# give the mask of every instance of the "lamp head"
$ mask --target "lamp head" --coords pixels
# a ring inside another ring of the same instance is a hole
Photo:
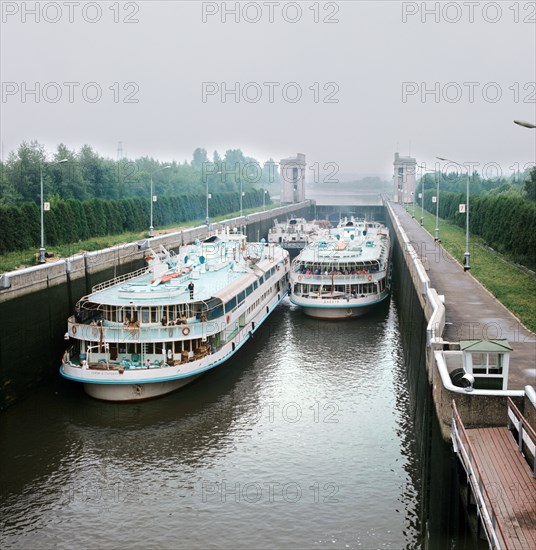
[[[514,120],[513,122],[518,125],[523,127],[531,129],[535,129],[536,127],[536,125],[526,121],[520,120]]]

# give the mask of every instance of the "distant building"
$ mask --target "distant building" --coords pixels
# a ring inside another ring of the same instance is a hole
[[[304,154],[299,153],[294,157],[290,157],[280,160],[280,199],[281,203],[296,203],[305,200],[305,180],[306,160]]]
[[[394,174],[393,178],[394,184],[394,201],[402,204],[407,203],[412,203],[414,200],[413,194],[415,193],[416,183],[416,159],[409,156],[400,156],[398,152],[396,152],[394,162]]]

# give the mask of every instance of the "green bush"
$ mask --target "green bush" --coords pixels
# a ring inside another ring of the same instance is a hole
[[[123,199],[111,200],[93,198],[83,201],[75,199],[57,199],[52,202],[50,211],[45,212],[45,243],[52,246],[71,243],[94,237],[116,234],[128,231],[142,231],[150,226],[150,205],[148,199],[137,197],[131,197]],[[40,246],[40,208],[34,203],[25,203],[20,206],[0,206],[0,254]],[[180,196],[161,196],[153,206],[154,226],[162,226],[196,220],[204,219],[206,214],[206,195],[189,194]],[[239,210],[240,198],[239,193],[233,192],[213,193],[209,203],[211,217],[221,216]],[[262,205],[263,197],[263,190],[252,190],[244,192],[243,207],[250,208]]]

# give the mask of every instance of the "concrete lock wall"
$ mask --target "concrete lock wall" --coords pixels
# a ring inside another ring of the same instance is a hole
[[[435,357],[435,351],[448,348],[449,342],[443,342],[441,337],[445,326],[445,309],[448,305],[443,303],[436,290],[432,287],[424,265],[417,251],[408,238],[392,209],[386,201],[387,216],[392,230],[394,259],[403,292],[402,299],[404,307],[411,309],[411,300],[417,301],[426,322],[426,339],[422,365],[432,389],[434,405],[443,438],[448,441],[450,437],[452,410],[452,401],[455,400],[458,410],[466,428],[472,428],[505,425],[507,416],[507,396],[509,395],[520,409],[524,410],[523,398],[513,391],[491,393],[481,391],[467,392],[463,389],[452,385],[449,377],[441,377]],[[418,321],[414,326],[420,326]]]
[[[205,225],[106,249],[73,256],[65,259],[4,274],[0,278],[0,325],[2,329],[0,336],[0,410],[27,395],[34,388],[59,376],[58,371],[65,344],[63,339],[66,329],[67,318],[72,314],[79,299],[90,292],[94,285],[146,266],[145,259],[149,246],[157,252],[160,243],[170,250],[177,250],[179,246],[207,237],[209,231]],[[283,221],[292,216],[311,217],[313,204],[311,200],[212,224],[210,230],[221,229],[225,227],[244,229],[250,242],[265,237],[275,218]]]

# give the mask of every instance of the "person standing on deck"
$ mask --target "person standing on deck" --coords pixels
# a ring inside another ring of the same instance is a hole
[[[194,298],[194,284],[191,280],[188,286],[188,288],[190,295],[190,299],[193,300]]]

